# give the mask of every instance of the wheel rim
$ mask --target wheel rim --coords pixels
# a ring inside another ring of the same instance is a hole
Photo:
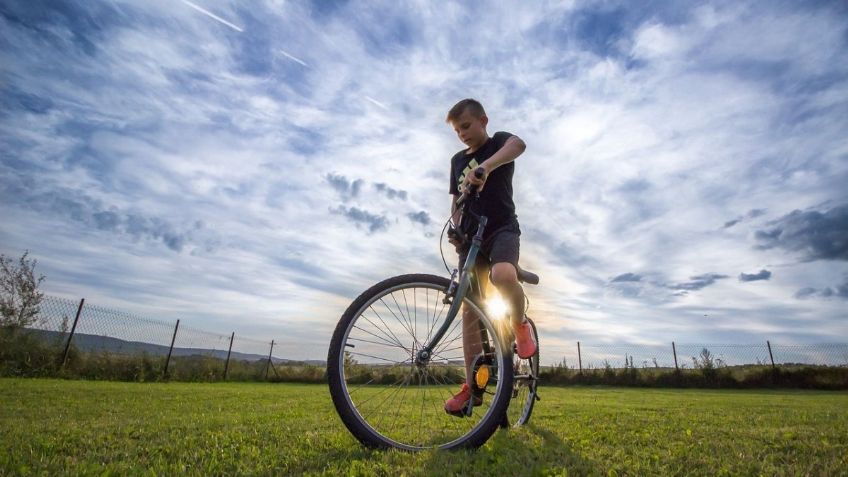
[[[449,415],[443,410],[444,402],[458,392],[466,377],[463,349],[463,337],[466,333],[460,312],[433,353],[433,361],[422,367],[414,365],[414,355],[443,323],[450,306],[441,302],[445,292],[439,285],[426,282],[414,282],[391,287],[377,295],[360,307],[346,329],[339,354],[339,375],[344,395],[356,419],[378,439],[387,445],[412,450],[439,447],[452,447],[461,443],[492,418],[496,396],[502,392],[503,372],[512,372],[502,367],[504,350],[500,339],[494,339],[499,328],[471,300],[465,299],[463,304],[473,311],[474,319],[483,324],[494,357],[490,371],[492,376],[480,407],[474,407],[470,416],[461,418]]]

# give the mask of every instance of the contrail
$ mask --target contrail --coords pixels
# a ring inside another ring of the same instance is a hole
[[[221,18],[197,5],[193,3],[188,0],[182,0],[183,3],[200,12],[222,23],[239,32],[243,32],[243,29]]]
[[[368,96],[364,96],[365,99],[378,106],[384,109],[384,110],[388,110],[389,108],[383,104],[376,100]]]
[[[304,66],[308,66],[305,62],[281,49],[279,51],[285,56],[294,61]]]

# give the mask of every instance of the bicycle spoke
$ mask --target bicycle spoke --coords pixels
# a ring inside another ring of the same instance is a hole
[[[377,317],[382,324],[386,327],[386,331],[388,331],[387,335],[390,334],[393,339],[402,347],[408,351],[411,351],[404,346],[400,339],[393,333],[391,329],[373,307],[372,305],[369,305],[369,309],[371,309]],[[366,315],[360,315],[364,317]],[[371,324],[374,326],[377,326],[375,325]],[[370,324],[370,319],[369,322]]]
[[[403,384],[401,384],[395,389],[394,393],[390,393],[383,401],[378,408],[382,409],[387,401],[391,401],[391,398],[401,392]],[[380,417],[374,427],[379,428],[380,424],[387,413],[384,412],[380,414]]]
[[[400,347],[407,351],[412,352],[402,344],[394,335],[390,335],[381,328],[374,324],[366,315],[362,314],[361,317],[375,328],[379,330],[389,341],[392,341]],[[384,325],[385,327],[385,322]]]
[[[403,393],[395,406],[395,418],[393,422],[391,427],[392,429],[396,428],[395,425],[397,421],[398,416],[400,412],[401,405],[404,401],[404,399],[408,391],[409,379],[414,373],[409,373],[401,386],[403,386]]]
[[[451,339],[453,335],[459,327],[463,319],[459,318],[460,319],[456,319],[452,329],[444,336],[442,343],[441,341],[433,351],[443,351],[444,347],[449,345],[462,338],[462,331],[456,336]],[[444,340],[449,340],[445,342]]]
[[[395,297],[394,292],[390,294],[395,304],[399,314],[404,318],[403,322],[406,326],[407,330],[413,338],[414,343],[420,346],[413,330],[412,324],[408,317],[404,315],[398,302]],[[390,312],[394,313],[388,305],[384,303],[384,304]]]
[[[417,344],[421,347],[422,343],[418,342],[417,333],[417,320],[413,319],[410,312],[406,295],[404,289],[401,289],[405,305],[409,319],[413,321],[413,337]]]
[[[392,314],[395,319],[403,328],[406,331],[414,338],[414,336],[407,322],[401,320],[389,306],[384,302],[382,298],[380,298],[379,302],[383,303],[384,307]],[[391,296],[393,297],[393,293]]]
[[[460,360],[464,360],[464,356],[456,356],[448,358],[438,354],[433,353],[433,356],[438,357],[446,361]]]
[[[379,342],[367,340],[360,338],[356,338],[350,337],[349,336],[348,341],[359,341],[367,343],[376,344],[376,345],[390,347],[395,348],[399,348],[398,346],[394,344],[390,344],[383,342]]]
[[[371,383],[376,379],[374,378],[372,378],[372,379],[365,383],[358,386],[351,391],[348,392],[348,396],[350,396],[363,387]]]
[[[375,334],[365,329],[361,328],[354,324],[353,328],[361,331],[381,340],[388,345],[396,347],[403,349],[403,347],[398,345],[398,344],[391,341],[387,340],[382,337]],[[350,337],[347,339],[355,339]],[[368,321],[366,317],[362,316]]]
[[[442,314],[443,313],[446,306],[446,304],[442,303],[442,307],[438,314],[438,317],[436,317],[436,309],[437,303],[434,303],[434,311],[432,325],[428,333],[427,340],[427,342],[429,342],[431,337],[439,318],[441,318]],[[429,314],[429,309],[428,312]]]
[[[446,352],[462,349],[464,349],[464,346],[457,346],[459,347],[455,347],[447,349],[440,349],[439,352],[442,353],[448,353]]]
[[[378,396],[390,390],[395,386],[399,384],[402,380],[401,378],[394,383],[386,388],[382,390],[378,393],[363,401],[357,404],[357,408],[364,409],[364,405]],[[367,421],[367,415],[363,415],[363,419]]]
[[[394,361],[384,358],[366,354],[355,352],[347,352],[353,355],[356,355],[368,357],[381,360],[386,361],[393,364],[403,364],[409,362],[411,365],[412,361],[412,358],[407,358],[406,360],[400,361]]]

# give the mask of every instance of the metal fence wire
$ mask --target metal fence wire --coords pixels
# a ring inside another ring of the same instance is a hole
[[[78,302],[59,297],[45,296],[41,303],[35,321],[28,326],[30,332],[39,334],[47,341],[63,348],[63,364],[67,359],[69,350],[90,355],[145,356],[152,361],[159,361],[165,375],[187,377],[189,373],[203,377],[226,377],[231,367],[238,376],[252,378],[264,376],[274,369],[273,362],[282,362],[283,347],[271,340],[259,340],[238,335],[234,332],[227,335],[212,332],[180,324],[179,320],[171,322],[146,318],[124,311],[90,304],[82,300]],[[235,361],[247,364],[235,365]]]
[[[564,354],[565,365],[570,368],[578,369],[667,368],[690,369],[708,366],[719,367],[754,365],[793,365],[848,366],[848,344],[842,343],[799,345],[785,345],[772,343],[767,340],[759,344],[689,344],[647,345],[625,344],[591,345],[577,343],[573,351]]]
[[[251,378],[279,376],[278,367],[285,364],[294,356],[293,343],[269,339],[263,340],[242,336],[235,332],[225,335],[182,325],[178,321],[162,321],[141,317],[128,312],[51,296],[44,296],[35,320],[29,327],[32,332],[40,334],[65,350],[65,360],[71,344],[77,352],[133,356],[144,355],[163,364],[165,375],[186,377],[189,372],[200,372],[207,377]],[[717,367],[753,365],[797,365],[848,366],[848,343],[785,345],[765,341],[754,344],[685,344],[669,343],[665,345],[610,344],[560,343],[548,349],[563,360],[558,365],[573,369],[671,368],[688,369],[703,367],[707,364]]]

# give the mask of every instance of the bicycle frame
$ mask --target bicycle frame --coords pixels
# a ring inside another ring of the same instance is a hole
[[[443,324],[417,354],[415,359],[415,363],[420,366],[426,364],[430,359],[433,351],[447,332],[459,312],[463,299],[468,291],[471,281],[472,271],[475,265],[477,256],[482,244],[482,237],[488,220],[486,216],[478,216],[472,213],[467,208],[463,211],[463,215],[469,213],[478,219],[478,226],[477,231],[472,239],[471,246],[459,277],[459,281],[450,307]],[[453,288],[453,280],[451,286]]]

